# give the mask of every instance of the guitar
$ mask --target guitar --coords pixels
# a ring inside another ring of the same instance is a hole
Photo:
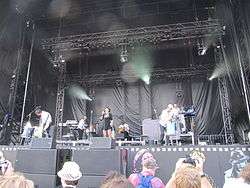
[[[43,126],[37,126],[39,127],[35,127],[33,136],[37,138],[42,138],[45,131],[43,130]]]

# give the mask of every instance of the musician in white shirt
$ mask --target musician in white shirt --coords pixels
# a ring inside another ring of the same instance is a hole
[[[83,133],[85,133],[85,138],[86,136],[86,130],[87,126],[88,126],[86,121],[87,119],[87,117],[86,116],[82,116],[84,117],[80,119],[78,125],[77,130],[78,128],[79,139],[82,139],[83,137]]]
[[[49,130],[50,132],[50,126],[52,122],[52,117],[50,113],[46,111],[42,111],[41,109],[37,109],[35,112],[35,113],[39,118],[39,126],[38,126],[43,135],[42,137],[44,137],[45,134],[45,137],[50,137]]]

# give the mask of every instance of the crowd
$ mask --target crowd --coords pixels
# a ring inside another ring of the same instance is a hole
[[[134,166],[140,157],[140,169],[133,168],[136,171],[127,178],[117,172],[109,172],[100,186],[100,188],[212,188],[217,186],[212,179],[204,172],[203,165],[205,162],[205,157],[203,153],[196,151],[192,152],[185,158],[181,158],[176,162],[175,169],[166,185],[162,180],[156,176],[156,172],[159,167],[155,158],[150,152],[145,151],[136,156],[135,159]],[[35,188],[34,183],[26,178],[20,173],[14,171],[11,162],[5,160],[0,163],[2,174],[0,177],[0,188]],[[66,161],[61,170],[57,174],[61,180],[61,184],[57,188],[78,188],[79,182],[83,175],[79,166],[75,161]],[[250,164],[246,164],[244,168],[242,168],[238,177],[229,179],[229,181],[226,181],[223,188],[250,188]]]

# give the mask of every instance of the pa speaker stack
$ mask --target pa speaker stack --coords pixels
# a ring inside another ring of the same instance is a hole
[[[32,150],[20,150],[17,152],[15,166],[15,170],[24,174],[24,176],[33,181],[36,187],[39,188],[45,187],[48,188],[55,188],[56,186],[56,181],[57,175],[56,177],[57,169],[57,162],[59,162],[59,160],[57,160],[57,153],[58,151],[54,149],[44,150],[38,149],[34,149]]]
[[[99,188],[102,181],[109,171],[114,171],[123,172],[122,167],[122,156],[120,150],[112,150],[114,149],[102,150],[90,149],[88,150],[77,150],[73,151],[72,156],[73,161],[75,161],[80,167],[83,173],[83,177],[80,179],[79,186],[81,188]]]

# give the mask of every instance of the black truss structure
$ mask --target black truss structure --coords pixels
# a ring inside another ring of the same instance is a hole
[[[55,122],[56,127],[57,125],[56,133],[56,137],[57,139],[61,139],[62,137],[62,132],[63,116],[64,102],[65,90],[65,86],[66,66],[66,62],[62,62],[60,66],[59,73],[58,85],[57,94],[56,105]],[[62,126],[59,126],[60,125]]]
[[[226,75],[221,77],[218,77],[218,86],[220,97],[221,108],[222,112],[223,124],[223,131],[225,139],[225,144],[233,144],[234,142],[234,137],[232,127],[232,117],[231,110],[230,99],[228,89],[228,83]],[[219,48],[215,48],[215,58],[216,64],[220,64],[224,63],[223,53],[221,48],[223,48],[224,47],[221,41],[221,47]]]
[[[177,68],[161,69],[157,69],[153,71],[151,76],[150,81],[153,82],[164,80],[164,81],[169,80],[179,80],[188,78],[193,77],[202,77],[207,78],[212,72],[214,68],[214,66],[210,64],[206,64],[204,65],[194,65],[189,67],[181,68]],[[114,73],[96,74],[92,74],[82,77],[80,75],[76,75],[70,74],[66,75],[66,84],[75,83],[79,83],[82,85],[89,86],[117,84],[123,84],[122,78],[120,74],[120,72],[112,72]],[[135,76],[131,75],[122,75],[129,79],[135,80],[136,78]]]
[[[88,34],[74,35],[44,39],[41,40],[41,45],[42,49],[51,53],[56,57],[57,54],[64,54],[62,52],[80,49],[87,49],[88,52],[96,50],[115,49],[119,48],[123,45],[133,46],[140,45],[147,45],[158,46],[162,44],[168,45],[168,43],[187,39],[190,40],[210,37],[218,39],[224,34],[223,26],[220,25],[219,20],[212,19],[204,21],[199,21],[166,25],[155,26],[138,28],[125,30],[121,30]],[[56,108],[56,115],[55,120],[57,128],[57,138],[58,140],[62,139],[62,131],[61,127],[63,119],[64,93],[64,87],[68,84],[77,82],[88,86],[102,84],[123,84],[123,82],[120,73],[116,72],[104,74],[94,74],[83,77],[80,75],[67,74],[65,69],[66,63],[64,62],[59,62],[59,77],[57,97]],[[212,72],[214,66],[210,65],[196,65],[184,68],[178,68],[163,70],[154,70],[151,76],[151,81],[163,79],[165,80],[172,79],[178,79],[196,76],[200,76],[205,77]],[[59,57],[57,61],[61,61]]]
[[[210,20],[181,23],[175,24],[154,26],[123,30],[112,31],[96,33],[76,35],[72,35],[63,37],[59,37],[43,39],[42,38],[41,43],[42,49],[46,50],[59,51],[64,51],[80,49],[85,49],[92,50],[110,48],[118,48],[124,44],[133,46],[137,45],[148,44],[157,45],[169,41],[200,38],[207,37],[216,37],[220,36],[224,34],[224,30],[223,28],[217,19],[210,19]]]

